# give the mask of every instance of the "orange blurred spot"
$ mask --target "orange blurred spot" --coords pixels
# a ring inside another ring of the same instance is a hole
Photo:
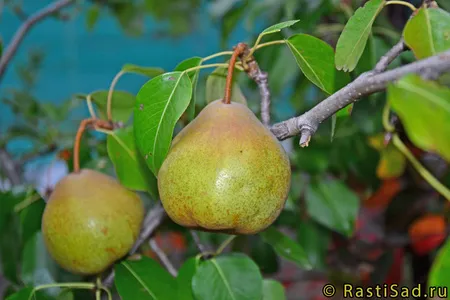
[[[382,184],[376,192],[370,197],[363,202],[363,205],[368,208],[379,208],[386,207],[390,203],[394,196],[395,196],[401,191],[402,187],[400,180],[395,178],[391,179],[384,180]]]
[[[66,149],[61,151],[60,151],[57,156],[61,159],[67,161],[71,158],[72,154],[72,152],[70,150]]]
[[[419,255],[424,255],[430,252],[436,248],[445,240],[446,236],[446,222],[443,216],[429,214],[422,217],[410,225],[408,232],[411,240],[411,245],[415,253]]]

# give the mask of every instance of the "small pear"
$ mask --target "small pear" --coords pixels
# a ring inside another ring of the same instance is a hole
[[[284,207],[290,187],[291,172],[289,159],[284,149],[273,134],[261,123],[247,106],[233,102],[227,104],[220,100],[216,100],[207,105],[192,122],[187,125],[174,139],[168,154],[158,173],[158,186],[162,204],[170,218],[180,225],[194,229],[232,234],[255,234],[265,229],[275,221]]]
[[[46,205],[42,221],[42,230],[45,244],[50,254],[60,266],[72,273],[86,275],[98,274],[106,269],[113,263],[127,254],[136,240],[140,231],[144,213],[143,203],[137,194],[123,187],[114,178],[93,170],[83,169],[78,172],[69,174],[58,182]]]

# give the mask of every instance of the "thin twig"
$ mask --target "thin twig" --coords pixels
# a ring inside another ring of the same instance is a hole
[[[193,230],[190,230],[190,232],[195,244],[197,245],[197,247],[201,253],[207,252],[209,251],[208,247],[205,246],[201,241],[199,236],[197,232]]]
[[[7,150],[3,148],[0,148],[0,169],[4,170],[5,175],[13,186],[21,184],[20,171],[17,165],[15,164],[13,159]]]
[[[144,220],[141,232],[137,240],[130,251],[129,255],[134,255],[140,247],[153,233],[156,229],[162,222],[166,214],[165,210],[159,202],[148,212]],[[112,286],[114,279],[114,271],[111,271],[108,275],[103,281],[104,286],[108,287]]]
[[[161,262],[172,276],[176,277],[178,273],[176,269],[170,261],[169,259],[162,249],[158,246],[157,242],[153,239],[150,239],[149,244],[151,248],[155,253],[158,257]]]
[[[254,57],[250,51],[247,47],[241,56],[243,66],[244,70],[247,74],[258,86],[261,98],[261,115],[262,123],[266,126],[270,126],[270,92],[268,82],[268,73],[262,71],[259,66]]]
[[[27,19],[16,32],[9,45],[3,54],[0,60],[0,82],[6,70],[9,63],[14,56],[20,44],[25,36],[28,32],[33,26],[47,17],[55,13],[74,2],[74,0],[61,0],[50,4],[34,14]]]
[[[450,70],[450,50],[441,53],[394,69],[379,73],[370,71],[359,76],[357,79],[318,104],[310,110],[301,115],[273,125],[270,129],[279,140],[283,140],[301,133],[301,146],[306,146],[305,141],[308,141],[315,132],[320,124],[341,109],[356,101],[362,97],[384,90],[388,84],[393,82],[409,74],[425,74],[431,71],[435,74],[441,74]]]
[[[391,48],[385,55],[383,55],[376,65],[374,69],[375,74],[376,73],[380,73],[385,71],[388,67],[406,48],[406,46],[403,39],[401,39],[398,43]]]

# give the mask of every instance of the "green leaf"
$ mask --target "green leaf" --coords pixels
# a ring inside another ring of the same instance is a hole
[[[178,271],[178,275],[176,279],[177,283],[177,300],[195,300],[193,295],[192,288],[192,279],[196,272],[197,264],[197,259],[194,257],[185,261]]]
[[[128,92],[123,91],[115,90],[112,95],[112,102],[111,109],[112,117],[113,121],[126,123],[129,119],[133,111],[133,108],[135,104],[135,96]],[[107,107],[108,91],[96,91],[91,94],[91,98],[93,103],[98,106],[100,116],[103,120],[107,118]]]
[[[108,154],[114,166],[116,174],[122,185],[132,190],[139,191],[147,191],[154,199],[158,199],[157,179],[150,171],[145,164],[145,162],[137,150],[134,135],[133,126],[129,126],[115,131],[107,137],[107,148]]]
[[[88,30],[92,30],[97,22],[99,18],[100,12],[100,6],[97,4],[92,4],[87,11],[86,16],[86,25],[88,29]]]
[[[403,36],[406,44],[413,52],[417,59],[425,58],[437,54],[450,48],[450,14],[442,9],[436,8],[420,8],[415,16],[410,19],[405,26],[403,33]]]
[[[309,262],[311,263],[314,269],[319,269],[324,270],[326,266],[326,255],[328,251],[328,247],[330,243],[330,231],[324,228],[312,220],[308,220],[301,223],[298,228],[298,239],[305,252]]]
[[[285,300],[286,298],[285,291],[283,285],[277,281],[272,279],[265,279],[263,282],[263,300]]]
[[[236,253],[231,254],[210,259],[200,263],[194,276],[192,282],[193,291],[196,300],[248,300],[261,299],[263,286],[262,281],[262,277],[257,265],[245,255]]]
[[[155,77],[164,73],[164,71],[162,68],[152,67],[145,67],[132,64],[126,64],[122,67],[122,71],[128,73],[132,73],[150,77],[150,78]]]
[[[23,252],[21,271],[21,278],[24,283],[29,286],[36,286],[46,284],[55,284],[55,275],[57,270],[57,266],[48,253],[41,232],[37,232],[33,237],[26,242]],[[61,292],[61,288],[48,288],[50,289],[45,289],[44,294],[55,297]]]
[[[22,235],[22,239],[25,243],[36,233],[41,229],[42,216],[45,208],[45,202],[41,197],[39,200],[33,203],[20,211],[21,231]]]
[[[450,89],[439,85],[434,82],[421,79],[418,75],[410,75],[403,78],[396,83],[388,85],[388,100],[394,110],[401,120],[407,134],[411,141],[417,146],[427,151],[438,152],[446,161],[450,162],[450,93]]]
[[[224,97],[226,81],[227,72],[227,68],[216,68],[208,77],[206,83],[206,102],[209,103],[216,100],[221,99]],[[240,88],[237,82],[233,80],[231,100],[233,102],[241,103],[247,105],[247,101]]]
[[[309,215],[319,223],[329,228],[349,237],[354,233],[355,223],[359,209],[359,199],[343,182],[335,180],[327,180],[323,179],[320,181],[312,181],[306,191],[305,199]]]
[[[312,265],[311,265],[305,252],[300,245],[290,238],[282,233],[272,226],[259,234],[264,240],[264,241],[272,246],[279,255],[295,263],[299,266],[305,269],[311,269]]]
[[[358,8],[353,16],[349,20],[345,26],[338,40],[336,47],[335,63],[338,70],[343,70],[349,72],[354,70],[365,48],[373,24],[378,14],[380,13],[384,6],[385,2],[384,0],[370,0],[362,7]]]
[[[334,52],[332,47],[325,42],[315,37],[305,34],[297,34],[287,39],[287,43],[299,66],[306,77],[313,83],[328,94],[332,94],[334,90],[335,81]]]
[[[34,293],[34,288],[32,287],[26,287],[11,295],[6,298],[6,300],[31,300]],[[35,300],[34,298],[33,300]]]
[[[281,31],[281,29],[289,27],[300,21],[301,20],[289,20],[291,21],[287,21],[276,24],[269,27],[262,31],[261,35],[265,35]]]
[[[446,292],[447,287],[450,286],[450,278],[448,275],[450,272],[450,242],[448,239],[444,245],[440,248],[432,265],[428,280],[428,287],[437,287],[436,291],[441,293],[439,296],[442,298],[447,297],[443,293]]]
[[[141,257],[138,261],[127,260],[115,265],[115,284],[119,294],[123,300],[149,299],[150,300],[171,300],[176,299],[176,282],[174,278],[155,261],[147,257]]]
[[[196,70],[188,72],[188,75],[192,83],[192,98],[186,111],[189,120],[193,119],[195,115],[196,93],[197,84],[200,71],[199,69]],[[193,57],[188,59],[187,59],[178,64],[174,70],[175,71],[184,71],[190,68],[196,67],[202,64],[202,58],[200,57]]]
[[[13,214],[8,215],[3,217],[6,218],[3,220],[4,224],[2,231],[0,231],[0,261],[1,271],[2,275],[6,278],[11,282],[18,283],[19,281],[18,273],[20,261],[20,257],[22,248],[22,242],[20,238],[20,231],[19,233],[20,224],[17,215]]]
[[[176,123],[188,106],[192,95],[192,85],[187,74],[182,72],[170,72],[158,76],[145,83],[138,93],[135,109],[134,120],[134,129],[137,145],[147,164],[151,171],[157,176],[159,170],[170,148],[174,128]]]

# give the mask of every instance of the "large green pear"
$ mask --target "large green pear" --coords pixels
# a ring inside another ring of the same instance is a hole
[[[138,195],[119,184],[114,178],[93,170],[83,169],[79,172],[71,173],[58,182],[48,201],[44,211],[42,222],[42,230],[45,244],[50,254],[60,266],[69,271],[76,274],[90,275],[100,273],[106,269],[113,263],[127,254],[138,237],[143,219],[144,211],[143,204]]]
[[[180,225],[193,229],[234,234],[255,234],[265,229],[275,221],[283,208],[289,192],[291,173],[289,158],[281,145],[273,134],[261,123],[247,106],[233,102],[226,104],[219,99],[207,105],[192,122],[187,125],[174,139],[168,154],[158,173],[158,185],[161,201],[170,218]]]

